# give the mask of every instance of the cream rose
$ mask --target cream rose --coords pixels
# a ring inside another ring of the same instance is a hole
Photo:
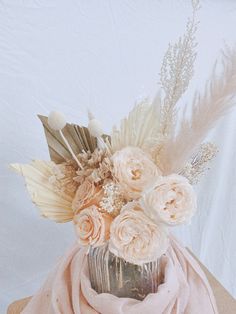
[[[140,197],[142,191],[157,177],[161,175],[161,172],[151,159],[138,147],[126,147],[115,153],[112,158],[114,168],[113,172],[114,176],[119,182],[120,185],[128,199],[136,199]]]
[[[157,225],[148,218],[141,209],[134,204],[128,204],[122,211],[113,221],[111,225],[110,234],[109,248],[112,253],[124,259],[128,262],[135,264],[141,264],[157,260],[160,256],[166,252],[169,244],[168,229],[161,225]]]
[[[109,239],[110,231],[110,225],[112,221],[111,216],[105,213],[101,213],[96,206],[93,205],[85,209],[84,209],[74,216],[73,222],[74,222],[79,244],[83,246],[92,245],[96,247],[102,245]]]
[[[92,205],[98,205],[102,197],[102,193],[103,193],[102,189],[94,185],[94,183],[89,180],[85,180],[82,184],[79,185],[72,203],[72,209],[73,209],[75,213],[77,213],[81,210]]]
[[[190,184],[187,179],[177,174],[173,174],[165,177],[161,177],[154,183],[153,187],[143,193],[140,203],[144,210],[147,215],[152,219],[157,222],[161,222],[165,223],[169,225],[176,225],[188,222],[196,210],[196,197],[193,188]]]

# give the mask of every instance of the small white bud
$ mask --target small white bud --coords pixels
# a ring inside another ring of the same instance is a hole
[[[89,121],[90,120],[95,119],[95,118],[92,112],[88,109],[87,112]]]
[[[48,123],[50,127],[54,130],[58,131],[63,129],[66,125],[66,121],[64,115],[59,112],[55,111],[51,111],[48,117]]]
[[[95,119],[91,119],[88,124],[88,129],[91,135],[98,138],[102,136],[103,135],[103,131],[102,126],[99,120]]]

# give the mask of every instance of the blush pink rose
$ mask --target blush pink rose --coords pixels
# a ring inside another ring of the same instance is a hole
[[[83,209],[88,207],[92,205],[98,205],[102,197],[103,193],[103,192],[102,188],[94,185],[94,183],[89,180],[85,180],[77,189],[75,196],[72,203],[72,208],[75,213],[77,213]]]
[[[109,239],[110,233],[110,226],[112,221],[112,217],[108,214],[104,213],[101,213],[95,205],[89,207],[82,210],[76,215],[74,217],[73,221],[75,225],[75,229],[77,234],[78,242],[81,246],[93,245],[95,247],[103,245]]]

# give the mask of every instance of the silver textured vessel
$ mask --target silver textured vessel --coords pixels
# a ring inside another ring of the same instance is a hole
[[[95,248],[91,247],[88,254],[88,263],[90,279],[92,288],[98,293],[109,293],[119,297],[124,297],[133,298],[139,300],[143,300],[148,294],[157,292],[158,285],[160,285],[162,281],[162,277],[160,265],[160,259],[154,262],[146,263],[142,265],[135,265],[125,261],[125,260],[116,256],[109,251],[108,245],[103,245],[105,246]]]

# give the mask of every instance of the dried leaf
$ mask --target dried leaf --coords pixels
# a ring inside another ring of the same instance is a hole
[[[20,174],[25,178],[28,191],[31,197],[33,203],[39,208],[42,215],[43,216],[57,222],[67,222],[72,220],[73,218],[72,202],[73,198],[72,196],[62,191],[57,191],[54,186],[49,179],[53,174],[52,170],[55,165],[55,163],[51,161],[47,162],[38,160],[34,160],[31,164],[12,164],[11,168]]]
[[[123,119],[121,122],[119,129],[114,127],[111,136],[111,151],[114,152],[123,148],[127,146],[132,146],[139,147],[145,150],[157,144],[160,138],[159,122],[160,118],[160,98],[158,94],[151,103],[147,98],[134,106],[128,117]]]
[[[73,150],[76,155],[84,151],[89,151],[93,152],[97,146],[97,142],[95,137],[91,136],[87,128],[72,124],[67,124],[63,130],[65,136],[71,146]],[[41,121],[43,125],[46,138],[48,145],[50,156],[52,161],[56,163],[60,163],[66,160],[71,159],[71,155],[65,144],[62,139],[58,131],[52,130],[48,124],[48,119],[46,116],[38,115],[38,116]]]

